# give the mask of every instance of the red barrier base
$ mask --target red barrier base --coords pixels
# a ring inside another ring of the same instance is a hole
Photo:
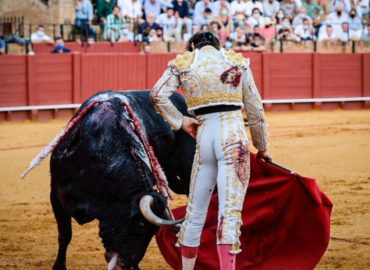
[[[241,243],[242,253],[237,255],[236,268],[240,270],[245,269],[272,270],[287,269],[311,270],[318,264],[328,245],[330,233],[330,218],[332,203],[319,189],[314,179],[305,178],[257,160],[252,156],[252,175],[242,214],[243,224],[241,228]],[[202,234],[201,243],[195,269],[200,270],[214,270],[219,269],[219,265],[216,248],[217,209],[218,208],[217,195],[213,195],[211,202],[204,230]],[[179,248],[175,247],[176,237],[176,230],[172,227],[162,227],[156,236],[157,242],[161,252],[168,264],[175,270],[181,270],[181,257]],[[185,213],[185,206],[174,210],[175,218],[182,218]]]

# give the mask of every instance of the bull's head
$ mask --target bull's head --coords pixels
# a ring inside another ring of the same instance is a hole
[[[159,228],[159,226],[171,226],[179,224],[182,220],[171,220],[170,216],[166,207],[166,201],[162,196],[154,192],[143,196],[140,200],[132,203],[130,211],[130,217],[125,219],[120,218],[118,222],[100,222],[100,235],[106,248],[106,258],[109,270],[139,269],[139,263],[142,259],[151,240]]]

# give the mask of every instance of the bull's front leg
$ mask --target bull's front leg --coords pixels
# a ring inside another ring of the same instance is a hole
[[[63,208],[59,200],[54,192],[52,190],[50,197],[51,202],[55,218],[56,218],[58,229],[58,253],[55,262],[53,266],[53,270],[66,270],[66,257],[67,249],[72,237],[72,230],[71,217]]]

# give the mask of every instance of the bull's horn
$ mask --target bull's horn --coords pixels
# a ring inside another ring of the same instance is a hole
[[[151,223],[158,226],[163,226],[167,225],[168,226],[172,226],[182,222],[183,220],[184,219],[178,220],[166,220],[161,218],[154,214],[152,210],[151,209],[151,205],[152,205],[154,201],[153,197],[149,195],[146,195],[141,198],[140,203],[140,208],[141,212],[146,219]]]
[[[117,264],[118,258],[117,253],[114,253],[109,262],[107,268],[107,270],[113,270]]]

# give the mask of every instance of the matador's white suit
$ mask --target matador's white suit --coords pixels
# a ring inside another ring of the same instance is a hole
[[[240,253],[239,240],[241,221],[241,210],[249,180],[250,172],[250,165],[249,152],[247,147],[248,141],[241,110],[242,106],[246,110],[253,143],[258,150],[265,150],[267,146],[267,128],[262,103],[249,66],[249,60],[234,51],[218,50],[211,46],[206,46],[191,52],[186,52],[170,62],[167,69],[154,87],[152,98],[157,109],[175,131],[182,127],[183,116],[168,98],[181,86],[185,91],[185,97],[189,112],[201,115],[204,120],[197,130],[196,151],[192,170],[189,199],[186,216],[178,236],[179,244],[193,248],[199,246],[201,233],[205,220],[211,196],[217,183],[219,202],[217,244],[232,244],[231,253]]]

